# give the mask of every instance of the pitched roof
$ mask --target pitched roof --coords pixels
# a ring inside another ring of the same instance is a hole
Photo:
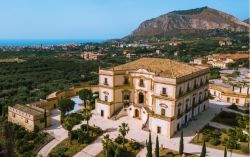
[[[108,70],[133,70],[144,69],[151,72],[155,73],[157,75],[165,77],[174,78],[180,77],[199,71],[205,68],[206,67],[198,67],[189,65],[185,63],[174,61],[175,60],[156,58],[142,58],[128,63],[111,68]]]
[[[246,59],[250,57],[250,55],[248,54],[243,54],[237,53],[239,54],[215,54],[207,56],[210,57],[220,59],[224,59],[228,58],[233,59]]]
[[[21,111],[34,116],[43,114],[43,112],[42,111],[35,108],[31,106],[25,105],[15,104],[17,105],[13,106],[13,108]]]

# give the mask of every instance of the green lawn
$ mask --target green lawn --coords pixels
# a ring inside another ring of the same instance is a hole
[[[242,116],[240,115],[235,113],[223,111],[221,112],[215,116],[212,120],[212,121],[220,123],[226,125],[235,127],[233,126],[237,126],[237,122],[236,117],[238,116]]]
[[[78,142],[77,140],[73,140],[71,144],[69,144],[69,140],[68,138],[64,140],[54,148],[53,149],[50,154],[49,156],[57,157],[56,156],[58,155],[54,155],[61,151],[65,156],[70,157],[71,157],[82,150],[83,148],[87,146],[87,144],[83,144],[79,143]]]
[[[129,157],[136,157],[136,156],[142,148],[143,146],[136,142],[135,141],[127,140],[126,144],[123,146],[125,147],[127,151],[126,152],[126,156]],[[95,157],[106,157],[105,154],[105,153],[106,152],[102,151]],[[122,144],[119,144],[115,142],[115,144],[119,146],[120,147],[122,147]],[[137,148],[133,147],[133,145],[137,145],[138,146]]]
[[[205,139],[206,137],[204,137],[206,133],[206,132],[210,131],[213,132],[215,131],[220,134],[217,138],[218,138],[219,142],[218,144],[214,144],[213,145],[211,136],[207,138],[211,139],[207,140],[206,145],[208,147],[217,149],[222,150],[226,149],[225,148],[226,142],[229,137],[226,132],[225,130],[220,129],[209,126],[205,126],[199,133],[199,134],[194,137],[191,142],[191,143],[201,145],[203,144],[203,139]],[[239,142],[238,140],[239,148],[237,149],[233,149],[233,152],[236,153],[240,154],[244,154],[246,155],[246,153],[243,153],[240,148],[243,146],[247,146],[248,143],[246,142]],[[249,153],[247,154],[248,156],[249,154]]]
[[[100,128],[96,127],[93,127],[89,126],[89,135],[86,131],[86,126],[87,125],[83,124],[80,129],[79,129],[72,131],[72,140],[70,145],[69,140],[69,138],[65,139],[54,148],[52,150],[50,154],[48,155],[51,157],[56,157],[60,156],[67,157],[71,157],[75,155],[75,154],[79,152],[89,144],[91,143],[99,137],[103,132]]]

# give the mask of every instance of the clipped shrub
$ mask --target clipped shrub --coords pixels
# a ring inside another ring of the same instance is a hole
[[[210,140],[210,136],[206,134],[202,134],[204,135],[202,137],[203,141],[208,142]]]
[[[244,154],[248,154],[250,152],[250,148],[246,145],[241,145],[240,148],[241,152],[246,153]]]
[[[166,153],[167,154],[163,157],[175,157],[174,153],[173,152],[170,152]]]
[[[130,146],[133,150],[137,150],[140,149],[141,145],[137,142],[130,142],[130,144],[129,142]]]
[[[248,135],[244,134],[239,137],[241,143],[242,142],[247,142],[248,138]]]
[[[118,138],[115,138],[115,142],[119,144],[122,144],[123,140],[122,136],[120,134],[116,137]]]
[[[86,124],[82,124],[81,126],[81,130],[84,131],[88,130],[87,129],[87,125]]]
[[[211,140],[209,141],[211,145],[212,145],[216,146],[220,144],[222,142],[217,138],[211,138],[213,139],[209,139]]]
[[[238,110],[238,108],[236,104],[234,103],[228,107],[229,109]]]

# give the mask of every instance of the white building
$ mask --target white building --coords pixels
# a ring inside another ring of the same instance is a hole
[[[143,123],[142,128],[150,130],[153,132],[164,135],[170,138],[183,126],[188,124],[192,117],[196,116],[208,107],[208,84],[210,69],[205,67],[196,67],[175,61],[166,59],[152,58],[144,58],[122,65],[107,69],[99,69],[99,99],[96,100],[96,109],[98,114],[103,117],[108,118],[114,117],[115,119],[124,116],[128,116],[140,119]]]

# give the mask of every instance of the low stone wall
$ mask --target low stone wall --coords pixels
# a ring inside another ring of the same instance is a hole
[[[54,93],[50,94],[50,96],[48,96],[46,100],[48,101],[45,105],[46,108],[50,110],[55,109],[53,108],[57,108],[59,100],[60,100],[65,97],[68,98],[78,95],[79,91],[83,89],[88,89],[92,91],[94,94],[94,92],[98,92],[99,90],[99,89],[98,85],[85,85],[87,86],[74,87],[69,89],[65,91],[58,91]]]

